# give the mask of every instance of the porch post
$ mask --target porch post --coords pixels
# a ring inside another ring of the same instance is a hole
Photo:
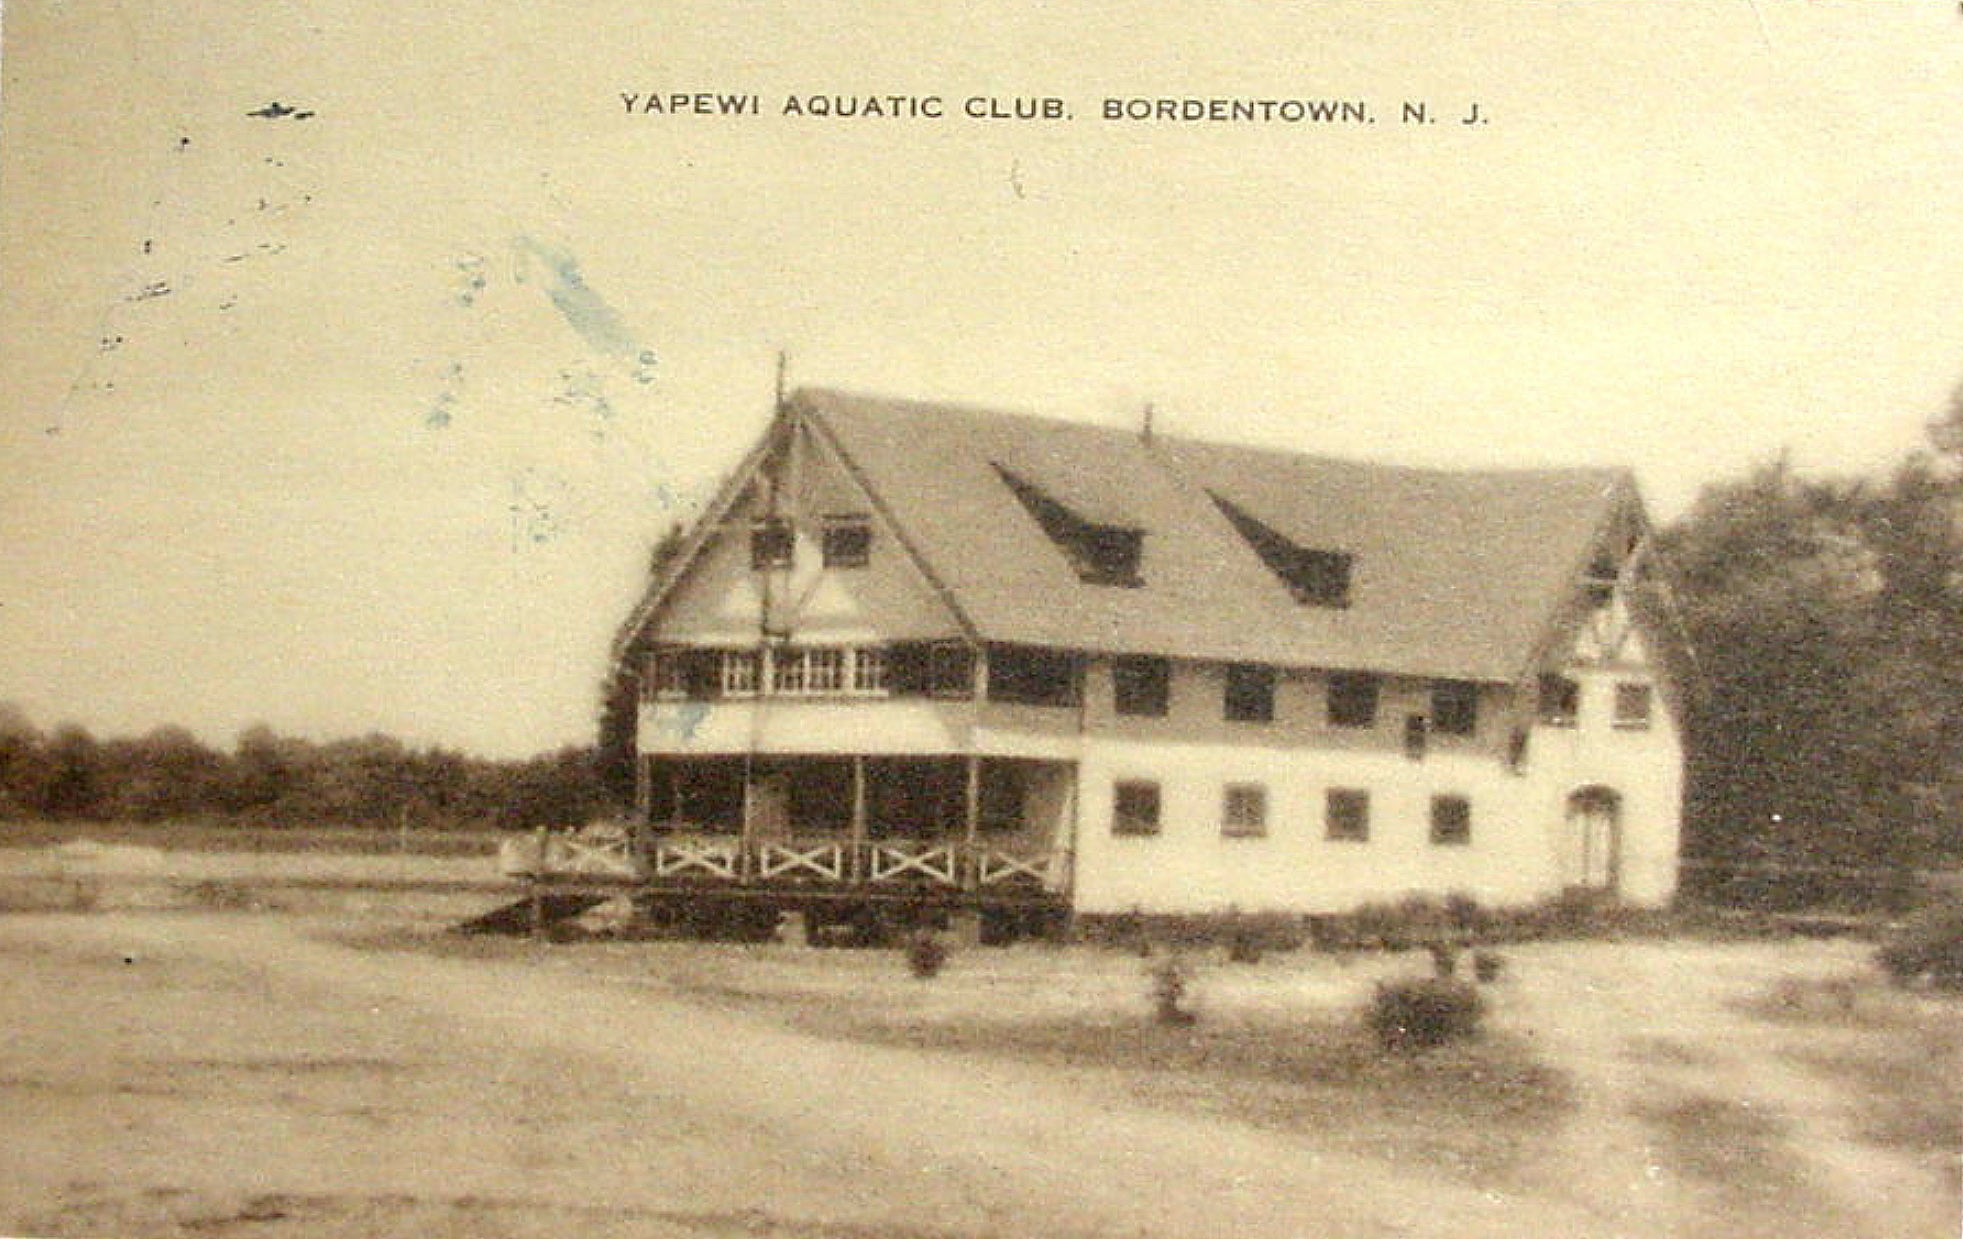
[[[968,754],[968,828],[965,835],[968,840],[968,856],[973,859],[976,848],[976,832],[982,821],[982,758],[973,754]]]
[[[654,757],[637,753],[634,758],[634,817],[637,824],[643,824],[652,820],[651,788],[652,765]]]
[[[867,831],[867,809],[865,759],[862,755],[855,755],[852,759],[852,795],[848,862],[847,871],[855,880],[859,873]]]
[[[743,765],[741,795],[741,813],[738,862],[738,873],[747,878],[754,826],[752,764],[751,758],[745,757]]]

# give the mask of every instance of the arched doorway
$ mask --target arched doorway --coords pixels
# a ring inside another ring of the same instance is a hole
[[[1614,893],[1619,883],[1621,860],[1621,797],[1612,789],[1598,784],[1576,790],[1568,799],[1566,816],[1567,832],[1566,862],[1568,885]]]

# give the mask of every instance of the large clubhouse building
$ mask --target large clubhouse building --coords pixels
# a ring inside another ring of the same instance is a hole
[[[967,408],[808,390],[793,394],[653,580],[614,649],[621,669],[638,680],[636,802],[653,878],[851,891],[1039,892],[1078,913],[1331,912],[1418,892],[1514,904],[1585,886],[1643,905],[1667,901],[1676,889],[1682,764],[1674,695],[1660,658],[1667,632],[1646,579],[1649,530],[1631,477],[1621,470],[1446,471],[1365,464]]]

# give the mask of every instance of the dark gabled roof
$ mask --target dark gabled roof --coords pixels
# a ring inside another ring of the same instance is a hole
[[[1627,471],[1595,469],[1451,471],[1384,466],[1212,443],[1009,413],[808,389],[791,397],[790,410],[821,429],[880,499],[913,548],[986,641],[1499,681],[1518,679],[1573,591],[1576,576],[1614,513],[1638,502]],[[1139,585],[1130,587],[1086,583],[1003,478],[1005,470],[1090,521],[1144,531]],[[1228,519],[1217,498],[1304,549],[1352,555],[1348,607],[1303,605]]]

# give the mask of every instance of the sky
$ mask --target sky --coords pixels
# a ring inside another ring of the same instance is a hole
[[[1659,520],[1681,515],[1701,487],[1786,452],[1803,470],[1877,473],[1909,452],[1962,377],[1963,15],[1942,0],[1225,4],[1200,21],[1167,6],[785,2],[515,6],[507,18],[435,4],[7,1],[0,57],[0,694],[45,727],[72,720],[109,735],[178,722],[222,746],[255,721],[318,739],[370,731],[502,757],[590,739],[609,639],[639,590],[651,541],[696,506],[768,420],[779,351],[791,381],[1132,425],[1148,401],[1162,431],[1422,465],[1628,464]],[[1369,125],[1104,120],[1104,98],[1354,99],[1370,108]],[[945,118],[784,116],[786,96],[940,95]],[[754,117],[630,113],[621,94],[757,94]],[[1062,99],[1066,120],[967,119],[968,97]],[[1403,124],[1404,102],[1424,101],[1440,122]]]

